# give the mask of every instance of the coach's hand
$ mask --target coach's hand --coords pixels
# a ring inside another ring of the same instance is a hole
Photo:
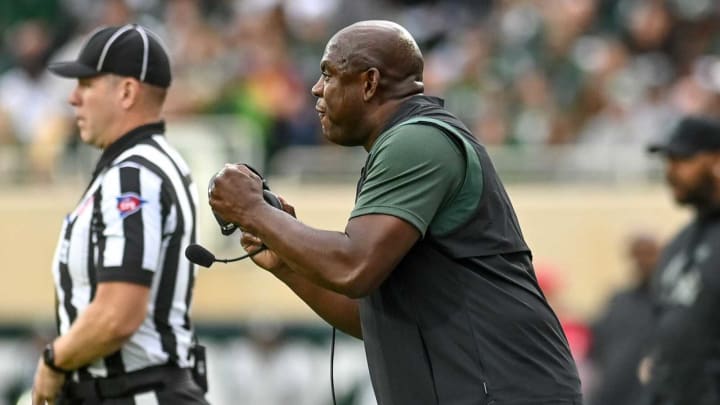
[[[56,372],[47,367],[41,358],[38,363],[33,385],[32,396],[32,405],[49,405],[54,404],[57,397],[65,381],[65,374]]]
[[[276,253],[269,249],[266,249],[251,258],[257,265],[273,273],[284,267],[285,264],[282,260]],[[263,242],[261,239],[249,232],[244,231],[240,241],[243,248],[249,253],[253,252],[261,248]],[[284,211],[294,217],[296,217],[295,208],[291,205],[282,197],[278,196]]]
[[[267,249],[251,257],[251,260],[257,265],[262,268],[272,272],[277,269],[281,268],[284,264],[282,260],[276,253],[269,249]],[[243,231],[241,239],[241,246],[249,253],[255,252],[262,247],[263,243],[258,237],[246,231]]]
[[[252,215],[252,210],[265,204],[262,192],[262,180],[246,166],[241,164],[226,164],[224,168],[214,177],[209,190],[209,202],[214,212],[227,222],[234,223],[241,227],[246,223],[248,215]]]

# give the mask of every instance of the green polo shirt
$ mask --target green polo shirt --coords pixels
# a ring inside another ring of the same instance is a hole
[[[462,224],[473,215],[482,194],[482,170],[477,155],[467,141],[460,136],[448,134],[433,125],[414,123],[394,127],[382,134],[371,148],[366,166],[366,176],[350,218],[371,214],[382,214],[396,216],[415,226],[424,237],[428,230],[435,235],[446,234]],[[454,136],[459,143],[454,142],[449,136]]]

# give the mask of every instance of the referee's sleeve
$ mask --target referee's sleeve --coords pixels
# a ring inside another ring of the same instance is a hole
[[[110,169],[104,178],[102,186],[101,210],[104,227],[99,245],[101,258],[98,270],[98,281],[125,281],[148,286],[152,284],[153,272],[159,259],[162,229],[162,214],[161,201],[162,179],[147,169],[133,163],[125,163]]]

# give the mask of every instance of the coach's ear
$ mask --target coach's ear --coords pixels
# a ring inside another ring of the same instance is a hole
[[[376,68],[372,67],[367,70],[361,74],[361,79],[363,83],[363,100],[366,102],[370,100],[375,94],[377,90],[380,80],[380,71]]]

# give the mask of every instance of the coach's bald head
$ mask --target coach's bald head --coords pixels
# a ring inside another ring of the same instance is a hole
[[[326,52],[332,51],[341,56],[342,63],[340,68],[345,68],[347,72],[358,73],[373,68],[379,69],[380,77],[378,92],[383,98],[390,99],[402,98],[410,95],[422,93],[424,89],[423,82],[423,70],[424,64],[421,52],[416,42],[408,31],[400,25],[391,21],[375,20],[357,22],[343,29],[334,35],[328,43]]]
[[[312,89],[312,94],[318,99],[316,105],[323,133],[331,142],[348,146],[362,145],[368,150],[384,127],[406,99],[423,92],[423,59],[418,46],[410,34],[400,25],[387,21],[363,21],[342,29],[329,40],[320,64],[322,74]]]

